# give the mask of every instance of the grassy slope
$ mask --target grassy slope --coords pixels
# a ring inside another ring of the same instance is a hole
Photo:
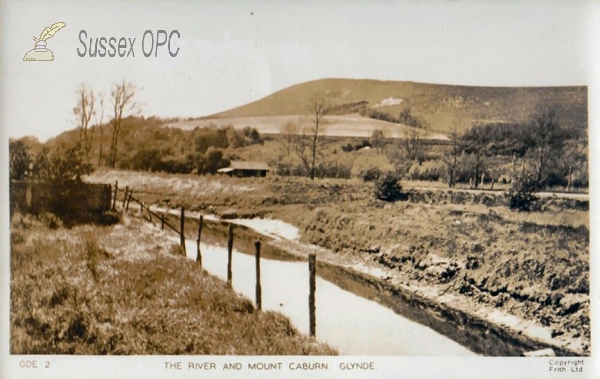
[[[410,135],[413,128],[403,125],[383,121],[361,116],[357,114],[351,114],[340,116],[327,116],[326,121],[327,123],[320,133],[322,135],[334,137],[356,137],[369,138],[375,130],[382,130],[387,138],[405,138]],[[290,121],[302,126],[311,125],[310,121],[307,117],[279,115],[280,116],[264,116],[229,118],[207,119],[203,119],[188,121],[183,121],[167,124],[167,126],[187,130],[192,130],[198,127],[202,128],[215,126],[220,127],[231,125],[239,129],[249,126],[255,128],[260,134],[278,134],[286,122]],[[420,130],[420,135],[422,139],[442,140],[448,140],[448,137],[442,134],[425,130]]]
[[[372,106],[390,97],[403,100],[400,105],[378,107],[377,109],[397,116],[405,106],[411,107],[413,115],[423,118],[434,130],[449,130],[459,119],[463,119],[461,127],[467,127],[473,118],[483,118],[487,120],[522,121],[527,119],[539,104],[544,103],[556,108],[559,121],[564,125],[570,127],[587,127],[587,89],[583,87],[527,87],[522,88],[500,87],[476,87],[429,84],[395,81],[383,81],[363,79],[322,79],[292,86],[259,100],[239,107],[216,114],[206,118],[228,118],[306,114],[305,105],[313,92],[320,91],[327,91],[340,94],[338,103],[348,103],[366,100]]]
[[[15,215],[11,227],[11,354],[199,354],[273,355],[334,354],[334,350],[298,333],[286,318],[275,312],[255,312],[250,301],[237,295],[221,281],[199,270],[195,263],[177,255],[178,248],[168,241],[163,233],[141,220],[126,217],[123,223],[114,227],[82,226],[71,229],[51,229],[28,216]]]

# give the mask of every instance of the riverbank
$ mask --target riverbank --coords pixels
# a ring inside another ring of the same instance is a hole
[[[583,355],[571,338],[552,338],[552,330],[540,324],[517,317],[494,307],[479,304],[467,297],[455,296],[447,291],[415,280],[408,280],[402,276],[381,268],[372,263],[338,255],[326,249],[273,235],[274,230],[267,227],[259,219],[247,220],[240,219],[220,220],[210,217],[204,223],[203,238],[208,244],[225,247],[227,235],[227,225],[232,222],[235,226],[235,250],[252,256],[254,240],[263,239],[263,257],[270,259],[291,261],[306,260],[309,254],[316,253],[318,275],[339,287],[354,294],[379,303],[408,319],[426,326],[466,347],[475,353],[490,356],[520,356],[527,352],[552,348],[558,356]],[[188,238],[194,233],[196,215],[190,215],[186,230]],[[173,213],[168,219],[175,221],[178,217]],[[266,222],[267,226],[277,223]],[[253,226],[253,221],[259,221]]]
[[[16,214],[11,222],[11,354],[160,355],[335,355],[335,350],[298,332],[286,317],[276,312],[256,312],[251,301],[238,295],[223,282],[201,270],[195,263],[184,258],[178,245],[170,240],[167,234],[141,219],[125,216],[121,223],[114,226],[81,225],[67,230],[52,215],[38,218]]]
[[[98,174],[92,180],[108,183],[116,180],[137,190],[144,201],[171,208],[181,206],[204,213],[216,214],[222,218],[257,217],[279,219],[299,228],[300,238],[293,243],[303,248],[324,251],[321,255],[335,265],[367,275],[390,287],[390,292],[403,291],[427,298],[422,306],[440,309],[441,319],[455,319],[447,310],[459,312],[489,334],[477,336],[485,355],[512,355],[537,346],[552,346],[559,355],[590,355],[589,280],[589,214],[586,201],[553,197],[542,199],[542,211],[528,213],[512,212],[503,205],[503,194],[461,192],[444,190],[415,192],[408,201],[389,204],[373,199],[371,184],[352,181],[309,181],[304,178],[269,178],[265,180],[164,175],[113,171]],[[518,347],[512,350],[485,348],[490,331],[498,335],[499,340]],[[522,338],[532,341],[520,347]],[[287,240],[278,244],[290,244]]]

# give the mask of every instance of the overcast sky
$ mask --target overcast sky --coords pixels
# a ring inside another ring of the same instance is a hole
[[[194,117],[210,114],[250,102],[297,83],[328,77],[363,78],[471,85],[512,86],[589,85],[594,69],[592,28],[599,14],[591,1],[449,1],[413,2],[409,1],[329,2],[202,2],[147,2],[25,1],[3,0],[0,6],[2,83],[0,122],[10,138],[33,134],[43,141],[74,126],[72,112],[75,102],[75,90],[80,83],[89,83],[95,90],[107,92],[113,82],[128,79],[141,88],[138,98],[144,105],[142,115]],[[88,38],[115,37],[135,38],[135,58],[79,57],[76,49],[84,50],[78,36],[81,30],[86,30]],[[142,36],[147,29],[178,30],[182,38],[173,41],[172,49],[181,48],[178,56],[172,59],[164,48],[158,58],[142,56]],[[38,36],[45,27],[60,21],[67,25],[48,41],[48,48],[54,52],[54,62],[23,62],[23,55],[34,47],[33,36]]]

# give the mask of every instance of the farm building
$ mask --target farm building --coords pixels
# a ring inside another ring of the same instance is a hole
[[[218,172],[232,176],[243,177],[264,177],[269,173],[270,169],[267,163],[263,162],[230,161],[230,167],[219,169]]]

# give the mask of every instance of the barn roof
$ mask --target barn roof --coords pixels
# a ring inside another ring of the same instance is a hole
[[[260,162],[238,161],[230,161],[230,168],[240,170],[264,170],[269,171],[270,169],[267,163],[265,162]]]

